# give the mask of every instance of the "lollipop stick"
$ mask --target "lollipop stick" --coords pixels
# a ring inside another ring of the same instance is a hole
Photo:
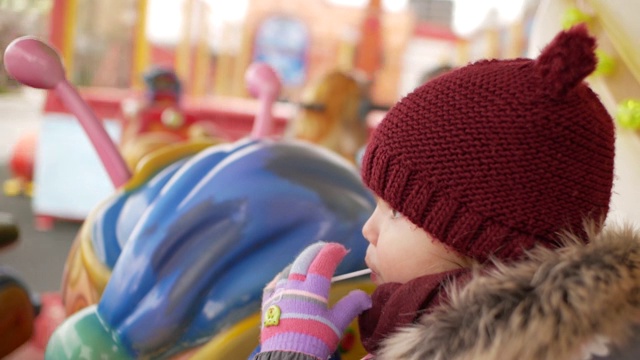
[[[369,274],[372,272],[371,269],[366,268],[368,269],[365,269],[336,276],[335,275],[332,279],[332,283],[341,281]]]

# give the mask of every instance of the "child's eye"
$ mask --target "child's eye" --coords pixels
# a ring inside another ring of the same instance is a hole
[[[400,212],[394,209],[391,210],[392,214],[392,219],[395,219],[400,217],[403,215]]]

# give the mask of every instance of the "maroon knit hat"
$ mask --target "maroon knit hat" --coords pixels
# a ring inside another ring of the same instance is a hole
[[[480,261],[492,256],[505,260],[514,259],[536,243],[554,246],[557,232],[567,229],[581,234],[585,217],[601,224],[608,211],[613,179],[614,153],[614,122],[595,94],[582,80],[595,69],[595,40],[587,34],[586,27],[579,25],[556,36],[537,59],[483,60],[439,76],[413,91],[391,108],[373,134],[363,159],[362,176],[366,185],[395,209],[439,240],[460,253]]]

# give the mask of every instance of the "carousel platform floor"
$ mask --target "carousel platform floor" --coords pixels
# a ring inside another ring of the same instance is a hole
[[[36,230],[34,217],[31,208],[31,199],[23,196],[11,197],[0,194],[0,213],[8,213],[12,215],[19,227],[20,237],[18,241],[6,248],[0,250],[0,266],[9,267],[32,291],[41,292],[59,291],[65,261],[74,238],[80,226],[79,222],[56,221],[52,230],[44,231]],[[6,164],[0,164],[0,185],[10,176]]]

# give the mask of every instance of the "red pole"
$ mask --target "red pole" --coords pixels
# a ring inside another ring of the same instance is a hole
[[[66,13],[65,8],[67,5],[67,0],[54,0],[53,5],[51,10],[49,32],[49,40],[52,46],[57,49],[64,49],[65,29],[65,17]]]
[[[383,45],[381,20],[382,6],[380,0],[370,0],[369,4],[367,8],[365,17],[362,22],[360,28],[360,39],[356,51],[355,68],[360,70],[367,75],[369,80],[373,80],[377,71],[382,67]]]

